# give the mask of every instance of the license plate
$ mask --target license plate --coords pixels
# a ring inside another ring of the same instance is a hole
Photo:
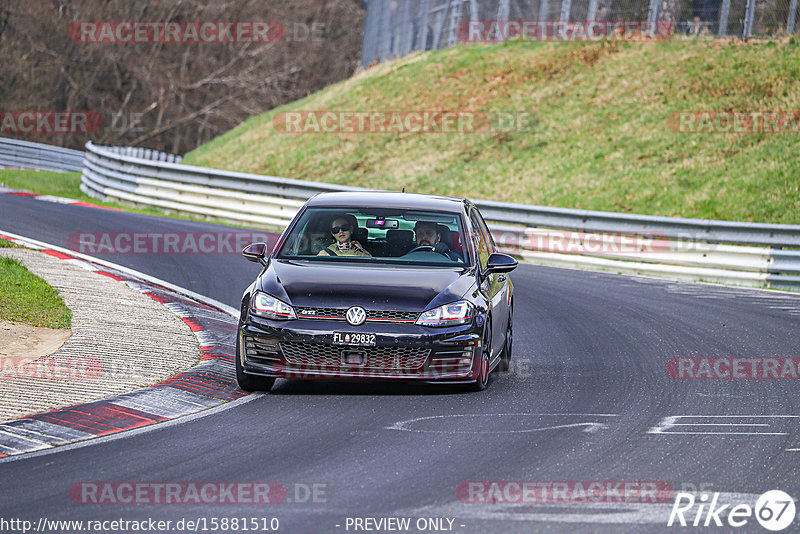
[[[333,334],[333,343],[338,345],[361,346],[374,346],[376,343],[376,334],[359,333],[335,332]]]

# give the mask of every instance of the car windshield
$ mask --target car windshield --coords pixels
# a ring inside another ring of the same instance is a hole
[[[460,214],[455,213],[400,209],[360,209],[308,208],[294,226],[275,257],[281,259],[321,261],[402,264],[418,264],[434,266],[466,266],[469,262],[469,254],[465,245],[464,228]]]

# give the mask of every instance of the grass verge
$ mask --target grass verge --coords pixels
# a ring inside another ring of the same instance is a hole
[[[64,329],[70,328],[71,324],[72,313],[66,306],[57,291],[50,286],[43,280],[29,272],[20,262],[12,258],[0,257],[0,286],[3,290],[0,294],[0,319],[12,322],[29,324],[35,326]],[[9,242],[4,240],[0,240],[0,247],[6,247]]]

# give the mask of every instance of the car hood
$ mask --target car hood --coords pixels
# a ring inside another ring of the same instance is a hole
[[[471,271],[461,268],[433,268],[386,265],[380,266],[348,265],[318,262],[297,262],[286,260],[272,260],[260,278],[258,288],[295,306],[345,308],[356,305],[376,310],[421,311],[430,307],[448,303],[460,298],[473,286],[474,276],[468,276]]]

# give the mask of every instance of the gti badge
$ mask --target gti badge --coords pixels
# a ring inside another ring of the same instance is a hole
[[[357,306],[353,306],[347,310],[346,314],[346,318],[348,323],[354,326],[358,326],[365,322],[366,318],[366,314],[365,310],[361,307]]]

